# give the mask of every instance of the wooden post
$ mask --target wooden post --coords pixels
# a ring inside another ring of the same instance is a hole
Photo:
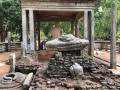
[[[72,20],[71,25],[71,34],[75,35],[74,34],[74,22]]]
[[[114,2],[111,6],[111,43],[110,47],[111,45],[110,50],[111,48],[110,52],[111,50],[110,55],[110,62],[111,60],[110,64],[111,68],[116,69],[116,22],[117,8],[117,4],[115,3]]]
[[[80,37],[79,32],[79,21],[76,21],[75,24],[75,35],[78,39]]]
[[[8,52],[12,51],[11,50],[11,32],[8,32]]]
[[[28,29],[27,18],[27,14],[25,9],[22,9],[22,30],[23,36],[22,34],[23,38],[23,44],[26,51],[27,51],[28,39]]]
[[[88,11],[84,11],[84,32],[82,33],[84,33],[83,37],[84,39],[88,39]]]
[[[30,28],[30,47],[31,51],[35,51],[35,41],[34,28],[34,15],[33,10],[29,10],[29,16],[30,26],[29,24]]]
[[[40,50],[40,21],[38,21],[38,50]]]

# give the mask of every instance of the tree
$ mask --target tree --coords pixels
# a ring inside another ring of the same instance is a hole
[[[0,7],[0,33],[2,33],[1,37],[1,41],[5,41],[5,39],[7,35],[7,31],[10,31],[14,33],[20,33],[21,34],[22,25],[21,16],[21,10],[20,3],[16,0],[3,0],[2,2],[1,0]]]
[[[95,38],[103,37],[101,38],[106,39],[108,39],[106,40],[110,39],[111,24],[111,4],[115,2],[119,2],[119,0],[98,0],[98,3],[96,3],[95,16]],[[120,19],[120,4],[117,4],[118,11],[117,14],[117,36],[120,37],[120,26],[119,28],[120,25],[120,21],[119,23]]]

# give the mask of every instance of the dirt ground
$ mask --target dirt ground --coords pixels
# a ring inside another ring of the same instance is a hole
[[[21,51],[11,51],[13,52],[8,52],[0,53],[0,61],[8,60],[9,59],[9,55],[12,53],[15,53],[17,58],[18,57],[19,57],[21,53],[19,52]]]
[[[108,60],[110,60],[110,51],[100,50],[96,50],[95,52],[94,50],[94,55],[102,58]],[[118,64],[119,63],[120,65],[120,53],[117,52],[116,55],[116,59]]]
[[[9,71],[9,65],[8,65],[4,62],[7,61],[9,58],[10,53],[15,53],[17,58],[18,57],[19,57],[21,53],[19,52],[21,51],[17,51],[13,52],[8,52],[0,53],[0,76],[1,76],[8,73]],[[102,51],[98,51],[96,52],[95,50],[95,55],[101,57],[102,58],[109,59],[110,55],[110,53],[108,50],[107,52],[103,50]],[[118,52],[117,54],[117,62],[120,63],[119,57],[120,59],[120,55]],[[117,70],[120,71],[120,67],[117,67]],[[102,62],[103,62],[104,63],[109,65],[110,64],[103,61]],[[94,60],[99,61],[101,62],[102,61],[100,60],[98,59],[97,59]],[[17,88],[16,90],[18,90]]]
[[[8,73],[10,68],[9,69],[9,65],[5,64],[7,63],[5,62],[9,60],[9,56],[11,53],[15,53],[17,58],[18,57],[20,56],[20,51],[14,51],[12,52],[8,52],[0,53],[0,76]]]
[[[20,51],[14,51],[12,52],[8,52],[0,53],[0,76],[9,72],[9,65],[6,65],[5,62],[1,62],[4,61],[5,61],[9,59],[9,57],[10,53],[15,53],[17,58],[18,57],[19,57],[21,53]],[[98,50],[93,53],[95,54],[93,55],[98,56],[105,59],[110,60],[110,51],[106,51],[102,50],[102,51],[99,50],[98,52]],[[116,57],[117,55],[117,63],[120,63],[120,53],[117,53]],[[105,62],[103,61],[102,61],[103,63]],[[101,60],[100,59],[100,61],[101,61]]]

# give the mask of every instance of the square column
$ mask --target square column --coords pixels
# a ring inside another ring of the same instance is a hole
[[[9,30],[8,35],[8,52],[12,51],[11,50],[11,32]]]
[[[38,50],[40,50],[40,21],[38,21]]]
[[[71,25],[71,34],[75,35],[74,34],[74,22],[72,20]]]
[[[37,22],[38,21],[34,20],[34,26],[35,30],[34,28],[35,32],[34,30],[35,43],[35,50],[37,50],[37,32],[36,34],[37,30]]]
[[[117,11],[117,4],[115,3],[114,2],[111,6],[111,39],[110,52],[110,59],[111,63],[110,61],[110,66],[112,69],[116,69],[116,25],[117,19],[116,21]]]
[[[34,30],[35,32],[34,27],[34,15],[33,10],[29,10],[29,22],[30,26],[29,24],[30,28],[30,49],[31,51],[35,51],[35,37],[34,32],[35,34]]]
[[[27,51],[28,41],[28,27],[27,18],[27,14],[25,9],[22,9],[22,32],[23,36],[22,34],[23,38],[22,36],[23,40],[23,46],[26,51]]]
[[[84,39],[88,39],[88,11],[86,11],[88,10],[84,11],[84,26],[83,37]]]
[[[90,11],[90,17],[89,15],[90,24],[89,27],[90,25],[89,36],[89,55],[92,56],[94,55],[94,10]]]
[[[79,30],[79,21],[76,21],[75,24],[75,35],[78,39],[80,37]]]

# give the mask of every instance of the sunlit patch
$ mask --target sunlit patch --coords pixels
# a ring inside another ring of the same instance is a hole
[[[5,64],[4,63],[0,63],[0,66],[4,66]]]

